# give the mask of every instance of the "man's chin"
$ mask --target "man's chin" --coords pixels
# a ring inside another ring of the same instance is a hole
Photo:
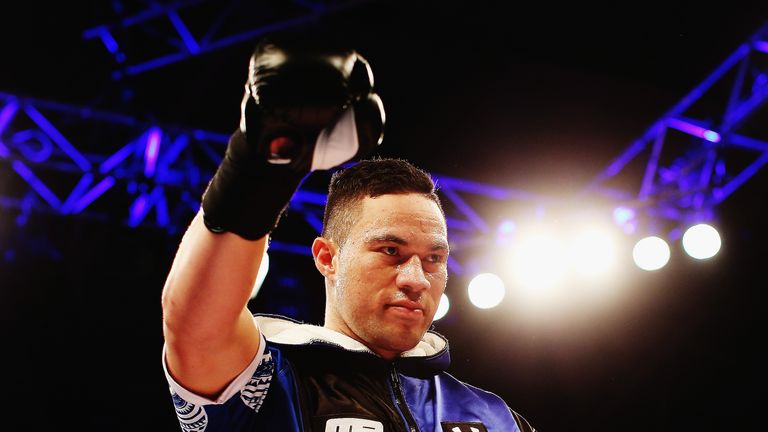
[[[378,335],[370,338],[366,344],[375,352],[384,357],[395,357],[402,353],[410,350],[417,346],[427,329],[416,329],[412,326],[395,325],[391,325],[383,328],[379,327]]]
[[[396,339],[390,339],[388,344],[391,348],[391,351],[395,351],[399,353],[405,352],[415,348],[420,341],[422,334],[407,333]]]

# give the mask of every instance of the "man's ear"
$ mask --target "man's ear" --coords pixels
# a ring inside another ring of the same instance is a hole
[[[334,259],[338,250],[335,243],[331,240],[321,237],[317,237],[312,244],[312,253],[316,267],[321,274],[326,277],[331,277],[335,274]]]

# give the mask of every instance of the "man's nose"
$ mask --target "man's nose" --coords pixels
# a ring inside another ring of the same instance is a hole
[[[412,255],[409,259],[397,266],[397,281],[398,288],[420,293],[421,291],[429,289],[430,285],[429,281],[426,276],[419,255]]]

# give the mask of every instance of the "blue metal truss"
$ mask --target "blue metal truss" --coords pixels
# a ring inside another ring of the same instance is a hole
[[[85,217],[118,222],[133,227],[155,227],[174,234],[184,229],[199,206],[200,196],[224,152],[229,134],[146,122],[120,114],[8,94],[0,92],[0,175],[0,208],[15,209],[16,224],[23,227],[34,213]],[[589,184],[582,194],[608,198],[612,206],[624,207],[623,222],[641,218],[646,231],[669,229],[668,237],[695,220],[713,217],[714,209],[768,163],[768,134],[758,115],[768,95],[768,24],[739,47],[724,63],[636,139]],[[520,190],[500,187],[436,174],[446,212],[453,250],[468,249],[496,234],[501,222],[478,209],[488,209],[488,202],[523,201],[540,209],[558,203],[554,200]],[[303,188],[294,195],[289,208],[314,232],[320,232],[325,192]],[[308,245],[272,242],[271,250],[309,255]],[[453,260],[449,263],[456,274],[463,273],[466,264]],[[191,3],[175,3],[177,8]]]
[[[115,22],[97,25],[82,32],[84,40],[99,40],[117,65],[112,78],[117,80],[139,74],[244,42],[251,42],[266,34],[306,25],[330,15],[367,3],[362,0],[331,0],[319,1],[295,0],[291,2],[283,2],[284,13],[277,14],[263,2],[214,1],[210,0],[179,0],[170,2],[150,1],[141,2],[141,8],[135,12],[117,11]],[[263,21],[255,27],[238,25],[236,18],[245,14],[252,16],[251,22]]]
[[[84,215],[102,219],[111,217],[112,209],[93,205],[105,194],[119,188],[124,195],[131,198],[130,211],[125,222],[133,227],[148,222],[147,218],[151,210],[155,210],[154,226],[171,227],[180,215],[176,208],[178,204],[195,210],[198,198],[190,195],[191,191],[200,190],[211,175],[202,168],[201,160],[208,159],[209,163],[218,163],[227,139],[226,135],[197,130],[183,130],[176,128],[162,128],[116,114],[0,93],[0,156],[28,187],[22,194],[18,190],[5,192],[2,203],[23,210],[17,220],[22,226],[30,213],[37,210],[62,215]],[[86,142],[71,142],[67,130],[85,124],[100,134]],[[179,198],[171,203],[167,197],[175,193]]]
[[[696,221],[715,218],[714,208],[756,174],[768,161],[768,130],[765,126],[765,117],[759,117],[760,111],[768,97],[768,23],[745,42],[707,77],[654,123],[603,170],[585,189],[585,193],[603,195],[644,217],[644,231],[669,230],[670,237],[675,237],[683,226]],[[638,182],[630,164],[643,161],[642,179]]]
[[[0,173],[13,174],[14,180],[0,184],[0,207],[18,210],[15,223],[22,228],[34,213],[91,218],[138,227],[160,228],[173,235],[184,229],[199,208],[201,194],[222,158],[229,134],[146,123],[123,115],[53,102],[0,93]],[[479,200],[505,201],[514,200],[537,202],[545,199],[524,191],[490,185],[447,176],[436,175],[453,241],[452,247],[459,249],[470,242],[494,232],[491,222],[477,210]],[[319,233],[322,227],[322,215],[326,198],[325,192],[302,187],[292,198],[288,211],[299,215],[312,231]],[[309,255],[309,246],[272,241],[271,250]],[[463,265],[453,259],[450,264],[454,272],[461,274]],[[97,133],[87,140],[83,140],[82,126]]]

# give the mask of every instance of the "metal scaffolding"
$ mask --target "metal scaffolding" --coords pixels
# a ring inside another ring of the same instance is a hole
[[[0,92],[0,174],[5,179],[0,186],[0,207],[14,213],[17,227],[24,227],[33,213],[91,218],[138,227],[154,227],[172,234],[182,231],[199,207],[200,196],[223,154],[229,133],[151,123],[121,114]],[[669,234],[698,219],[713,218],[714,209],[768,163],[768,134],[760,111],[768,95],[768,26],[762,27],[697,86],[636,139],[586,187],[581,195],[599,196],[630,212],[623,222],[640,219],[640,231],[669,230]],[[216,39],[220,22],[232,11],[225,7],[203,36],[195,36],[182,20],[184,10],[201,5],[203,1],[182,1],[164,5],[154,4],[144,12],[125,16],[116,24],[97,26],[85,32],[85,38],[99,38],[120,66],[118,74],[135,74],[242,40],[251,40],[261,32],[275,30],[268,26]],[[544,208],[554,202],[550,198],[511,188],[487,184],[436,174],[446,209],[452,246],[458,251],[496,235],[500,221],[484,213],[482,201],[517,201]],[[166,38],[179,51],[152,59],[137,60],[117,42],[120,32],[137,31],[157,19],[170,20],[177,34]],[[294,195],[289,208],[315,232],[320,232],[325,192],[303,188]],[[315,18],[360,2],[293,2]],[[274,242],[272,249],[290,253],[308,254],[308,246]],[[465,264],[453,259],[452,271],[461,274]],[[273,25],[300,25],[304,17]]]
[[[123,115],[81,107],[0,93],[0,170],[12,172],[16,181],[6,183],[6,190],[0,190],[0,206],[16,210],[16,224],[22,228],[34,213],[90,218],[137,227],[160,228],[174,235],[185,228],[200,205],[200,197],[223,155],[229,134],[148,123]],[[436,175],[455,247],[494,230],[488,221],[475,206],[479,199],[499,201],[512,200],[537,201],[545,198],[520,190],[500,187],[442,175]],[[326,192],[302,187],[292,198],[289,207],[291,213],[298,214],[315,233],[320,233]],[[271,249],[291,253],[309,254],[309,246],[272,242]],[[81,131],[85,125],[97,133],[84,138]],[[461,265],[453,260],[451,264],[455,272],[461,272]]]
[[[83,32],[83,38],[88,41],[99,41],[114,61],[113,80],[136,75],[241,43],[250,42],[266,34],[307,25],[331,15],[368,3],[362,0],[296,0],[283,3],[198,0],[180,0],[168,3],[153,1],[142,2],[140,9],[135,11],[118,10],[113,22],[96,25]]]
[[[742,44],[706,78],[654,123],[616,158],[589,184],[584,193],[609,197],[620,205],[644,217],[644,230],[649,231],[672,230],[667,234],[674,238],[685,225],[715,217],[714,209],[760,170],[768,161],[768,130],[765,126],[766,114],[762,108],[768,96],[768,23]],[[634,163],[642,163],[642,177],[630,167]]]

